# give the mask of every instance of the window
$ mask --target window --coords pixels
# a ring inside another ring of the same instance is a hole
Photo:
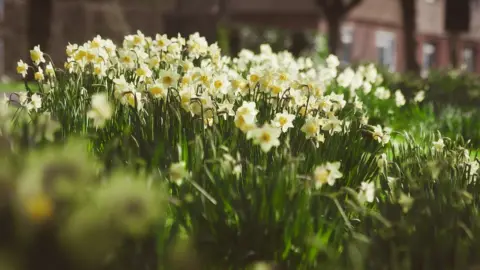
[[[436,45],[431,42],[427,42],[422,45],[422,74],[423,76],[427,76],[430,69],[431,69],[436,66]]]
[[[394,72],[396,68],[396,45],[395,34],[391,32],[383,31],[377,31],[376,34],[377,62],[381,65],[385,66],[389,71]]]
[[[343,26],[341,30],[341,48],[339,52],[339,58],[341,62],[345,64],[349,64],[351,62],[352,54],[353,33],[353,27],[351,26]]]
[[[474,48],[472,47],[465,47],[463,50],[462,54],[463,58],[463,64],[466,71],[471,72],[475,72],[476,68],[476,52]]]

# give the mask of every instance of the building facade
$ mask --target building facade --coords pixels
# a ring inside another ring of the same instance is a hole
[[[173,35],[178,32],[185,34],[197,31],[211,40],[215,38],[216,24],[219,19],[219,10],[223,10],[222,15],[229,20],[230,25],[243,24],[299,30],[309,29],[319,31],[325,31],[326,27],[313,0],[53,0],[53,8],[50,35],[47,52],[55,61],[63,61],[65,53],[65,46],[69,43],[81,43],[99,34],[117,41],[126,34],[141,29],[145,34],[166,33]],[[401,13],[399,0],[364,0],[347,17],[342,26],[342,46],[338,56],[345,62],[373,61],[384,65],[393,71],[404,71],[403,41]],[[443,31],[444,15],[444,0],[417,0],[417,59],[423,70],[448,66],[450,61],[447,34]],[[27,11],[28,0],[0,0],[0,74],[14,75],[17,60],[28,58]],[[463,35],[459,44],[460,57],[468,70],[480,72],[480,64],[480,1],[472,2],[471,31]]]

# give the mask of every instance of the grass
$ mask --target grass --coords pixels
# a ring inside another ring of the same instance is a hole
[[[24,82],[10,82],[6,83],[0,83],[0,93],[3,92],[14,92],[25,91],[25,87]],[[38,89],[38,84],[34,83],[29,83],[29,87],[32,89]]]

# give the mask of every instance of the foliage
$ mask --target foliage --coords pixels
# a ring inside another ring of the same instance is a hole
[[[273,53],[271,46],[263,44],[257,54],[245,49],[233,58],[222,55],[216,44],[210,44],[197,34],[185,38],[161,35],[151,38],[139,33],[127,36],[120,47],[98,36],[82,45],[70,44],[67,48],[68,59],[64,68],[56,68],[36,46],[31,52],[32,67],[20,61],[17,70],[22,77],[33,71],[40,90],[20,93],[16,104],[0,103],[0,133],[6,146],[4,184],[7,196],[0,196],[0,231],[11,243],[0,247],[0,263],[26,263],[26,270],[32,265],[58,269],[181,269],[422,269],[442,268],[463,269],[478,263],[477,176],[478,162],[466,152],[470,145],[458,138],[447,138],[433,132],[431,112],[420,107],[423,93],[417,90],[410,95],[387,87],[383,77],[372,64],[339,69],[339,60],[332,54],[319,64],[305,57],[295,58],[288,52]],[[16,223],[17,219],[33,219],[51,225],[48,231],[31,230],[28,222]],[[26,244],[11,231],[27,229],[27,249],[11,249]],[[475,126],[474,122],[464,121],[454,126]],[[28,248],[45,251],[37,254],[24,253]],[[412,123],[422,124],[418,130],[411,128]],[[82,143],[71,140],[80,136]]]

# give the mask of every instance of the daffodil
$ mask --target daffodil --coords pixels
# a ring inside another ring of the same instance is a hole
[[[22,75],[23,78],[25,78],[28,72],[28,65],[21,60],[20,59],[17,63],[17,67],[16,70],[18,74]]]
[[[319,118],[315,117],[311,117],[307,118],[304,124],[301,129],[302,132],[304,132],[307,139],[309,138],[316,137],[318,134],[321,128],[322,122]]]
[[[374,201],[375,197],[375,186],[373,182],[362,182],[360,188],[360,190],[358,194],[358,198],[360,202],[365,202],[365,201],[370,203]]]
[[[148,66],[146,64],[142,63],[141,63],[139,67],[136,70],[136,75],[141,79],[139,80],[143,81],[147,78],[150,78],[152,76],[152,72]]]
[[[40,46],[35,46],[33,50],[30,50],[30,56],[32,61],[35,65],[39,65],[40,63],[44,63],[45,61],[43,54],[44,53],[40,50]]]
[[[36,71],[34,75],[35,80],[39,81],[40,82],[44,80],[45,79],[43,71],[41,67],[38,67],[37,73]]]
[[[282,113],[277,113],[275,117],[272,122],[272,124],[274,127],[281,128],[282,132],[286,132],[289,128],[293,128],[293,120],[295,119],[295,115],[289,113],[285,111]]]
[[[176,87],[180,76],[179,74],[171,70],[162,70],[159,75],[159,80],[164,86],[164,87],[168,88],[172,87]]]
[[[42,106],[42,100],[39,94],[33,94],[30,99],[31,100],[29,104],[31,105],[31,109],[38,111]]]
[[[178,185],[182,184],[185,178],[189,176],[189,173],[186,167],[186,163],[182,161],[180,162],[171,164],[169,171],[169,174],[170,180]]]
[[[384,130],[381,126],[377,125],[378,126],[373,127],[373,130],[372,135],[373,139],[377,141],[383,145],[388,143],[390,139],[390,136],[388,130]]]
[[[425,91],[422,90],[422,91],[417,92],[414,97],[414,102],[419,103],[423,101],[425,97]]]
[[[155,98],[159,98],[162,99],[166,97],[168,93],[168,90],[161,81],[157,79],[154,84],[148,86],[148,90]]]
[[[335,184],[336,180],[344,176],[343,175],[339,170],[341,165],[340,162],[334,162],[332,163],[328,162],[326,163],[316,167],[313,174],[314,185],[316,189],[320,188],[325,184],[332,186]]]
[[[401,107],[401,106],[405,105],[406,101],[404,96],[400,90],[396,90],[395,95],[395,102],[397,107]]]
[[[45,68],[45,74],[47,74],[49,76],[54,76],[55,74],[55,72],[52,64],[50,63],[48,63]]]
[[[236,127],[237,127],[244,132],[246,132],[254,128],[256,120],[256,116],[258,112],[255,107],[257,107],[256,106],[255,102],[248,102],[244,101],[241,107],[237,109],[237,111],[235,117],[235,123]]]
[[[444,141],[442,138],[439,138],[438,140],[432,143],[433,145],[433,150],[440,152],[444,149],[445,146]]]
[[[259,128],[255,128],[250,131],[249,132],[248,137],[253,138],[254,145],[255,144],[259,144],[263,152],[269,152],[272,147],[276,147],[280,145],[279,137],[281,133],[281,129],[272,126],[268,124],[266,124]]]
[[[93,119],[95,127],[100,127],[104,126],[105,122],[111,118],[113,114],[112,108],[105,93],[97,93],[92,96],[91,108],[87,113],[87,117]]]
[[[331,115],[323,121],[322,130],[328,131],[331,134],[342,131],[342,126],[343,122],[336,117],[335,115]]]

